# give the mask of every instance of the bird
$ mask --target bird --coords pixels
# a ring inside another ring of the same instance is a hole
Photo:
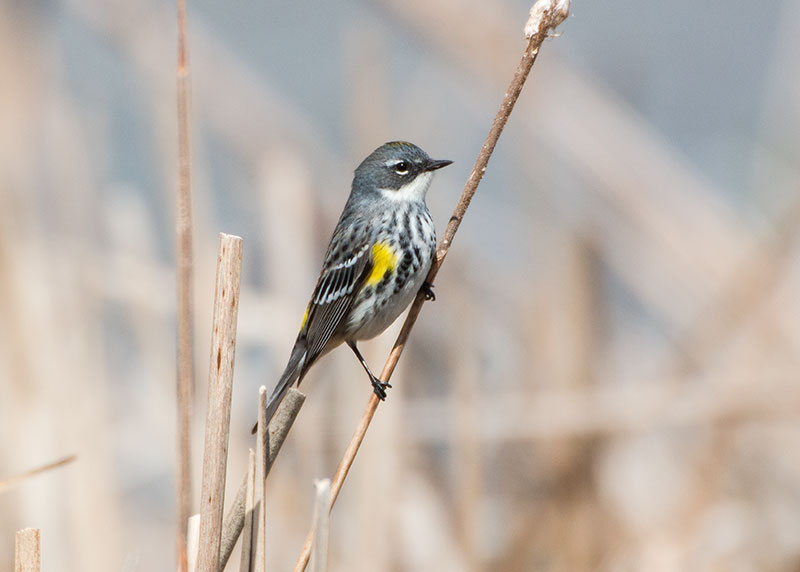
[[[436,299],[431,285],[425,280],[436,255],[436,235],[434,223],[425,201],[434,172],[453,163],[449,160],[435,160],[414,143],[394,141],[383,144],[366,157],[355,170],[350,193],[329,243],[319,277],[303,316],[298,334],[286,366],[266,405],[267,425],[291,386],[298,384],[319,358],[344,343],[350,347],[368,376],[374,393],[383,401],[390,385],[373,374],[357,347],[357,342],[374,338],[388,328],[422,290],[427,300]]]

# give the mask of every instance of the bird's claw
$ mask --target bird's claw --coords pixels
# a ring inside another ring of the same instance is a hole
[[[372,378],[371,381],[374,392],[381,401],[385,401],[387,394],[385,390],[392,387],[391,383],[383,382],[376,378]]]
[[[424,296],[426,301],[435,301],[436,297],[433,288],[433,284],[427,281],[424,281],[420,289]]]

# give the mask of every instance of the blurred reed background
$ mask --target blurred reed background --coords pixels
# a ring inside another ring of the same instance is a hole
[[[425,570],[579,571],[796,570],[800,567],[800,325],[798,235],[800,228],[800,3],[792,0],[657,3],[575,1],[560,40],[546,44],[437,282],[438,300],[425,308],[332,516],[331,569],[344,571]],[[175,367],[174,198],[177,175],[174,3],[163,0],[4,1],[0,13],[0,480],[74,452],[77,462],[0,493],[0,570],[12,570],[14,531],[27,526],[42,528],[44,571],[174,570]],[[522,50],[529,0],[398,0],[289,3],[189,0],[194,150],[197,399],[194,430],[195,506],[197,510],[217,232],[245,237],[228,483],[229,498],[245,471],[259,384],[271,387],[282,369],[356,164],[384,140],[407,139],[456,164],[438,174],[428,200],[441,232]],[[276,571],[292,566],[312,517],[313,479],[332,475],[370,392],[360,366],[345,348],[328,356],[302,384],[309,398],[270,476],[269,561]],[[397,326],[363,348],[374,368],[381,368]]]

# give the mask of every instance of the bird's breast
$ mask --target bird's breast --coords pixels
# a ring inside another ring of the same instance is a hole
[[[375,234],[372,250],[373,266],[364,286],[351,307],[343,334],[346,339],[368,339],[379,335],[400,315],[411,302],[422,285],[430,268],[435,251],[436,237],[432,217],[424,204],[412,204],[382,215]]]

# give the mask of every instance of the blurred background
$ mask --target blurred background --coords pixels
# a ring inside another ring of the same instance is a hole
[[[793,0],[576,1],[558,39],[546,43],[439,277],[436,303],[426,305],[332,516],[331,571],[578,571],[797,570],[800,565],[800,193],[800,2]],[[174,227],[177,166],[174,3],[161,0],[1,0],[0,16],[0,480],[72,453],[78,461],[0,493],[0,570],[12,570],[14,531],[28,526],[42,528],[44,571],[168,571],[175,567],[175,328]],[[529,0],[229,1],[189,0],[195,243],[196,396],[193,467],[197,511],[217,236],[221,230],[245,238],[229,463],[229,497],[246,469],[259,385],[273,386],[284,365],[357,162],[386,140],[405,139],[454,164],[438,174],[427,200],[442,231],[523,50]],[[276,571],[292,567],[310,523],[314,479],[332,475],[371,392],[358,362],[345,348],[326,357],[302,383],[308,399],[270,477],[269,562]],[[398,330],[361,346],[373,369],[380,369]]]

